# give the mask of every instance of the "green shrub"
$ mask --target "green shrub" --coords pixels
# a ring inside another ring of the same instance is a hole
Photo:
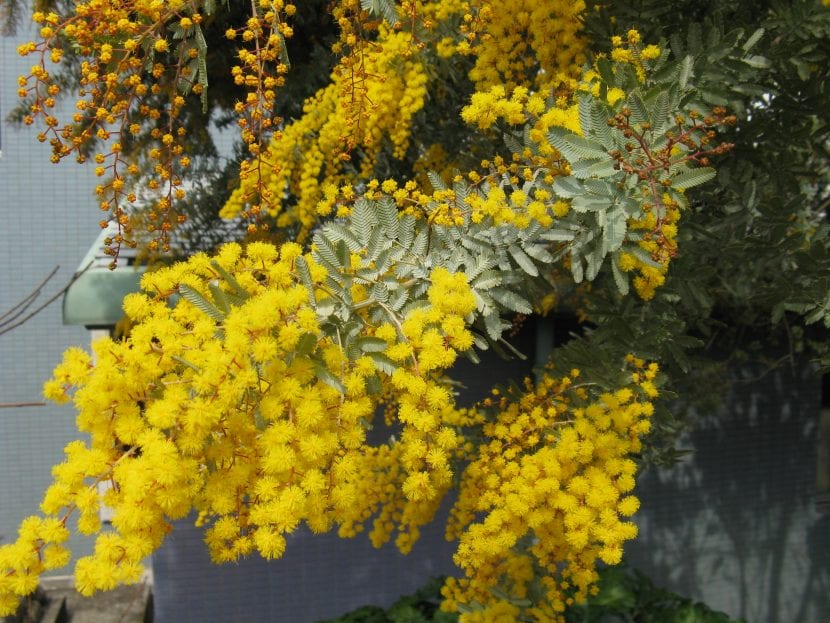
[[[566,623],[746,623],[741,619],[732,619],[727,614],[715,611],[706,605],[689,599],[655,585],[648,576],[638,570],[623,566],[619,567],[607,567],[600,571],[599,593],[582,604],[574,605],[565,612]],[[432,578],[429,583],[412,595],[402,597],[387,610],[377,606],[367,605],[334,619],[319,623],[455,623],[458,619],[458,614],[442,612],[438,607],[441,600],[440,589],[444,578]]]

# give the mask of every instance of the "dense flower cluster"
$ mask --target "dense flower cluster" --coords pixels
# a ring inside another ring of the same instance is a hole
[[[632,272],[636,274],[633,280],[633,285],[639,296],[645,300],[652,299],[657,288],[664,284],[670,262],[677,252],[677,223],[680,217],[680,210],[678,205],[666,192],[661,195],[661,206],[657,208],[650,207],[641,218],[633,220],[630,225],[632,230],[644,232],[643,238],[638,242],[638,246],[645,251],[650,262],[628,252],[622,253],[620,259],[620,269],[625,272]],[[657,215],[658,210],[663,212],[662,216]]]
[[[402,159],[408,150],[414,116],[422,109],[430,82],[426,67],[432,52],[447,57],[472,54],[477,61],[469,76],[478,89],[464,119],[486,129],[500,116],[517,123],[524,122],[522,106],[534,89],[530,110],[543,113],[546,94],[555,88],[562,96],[573,91],[584,59],[584,44],[577,34],[583,3],[539,3],[532,7],[494,7],[488,2],[408,2],[401,6],[399,24],[382,23],[369,30],[375,33],[370,45],[365,41],[367,20],[361,16],[357,1],[340,3],[334,12],[342,32],[335,50],[344,56],[331,75],[331,83],[306,102],[303,116],[287,125],[268,146],[268,167],[259,162],[257,171],[243,167],[242,182],[221,213],[228,218],[241,214],[256,217],[265,206],[280,226],[299,225],[301,241],[332,206],[330,189],[371,177],[386,141],[394,158]],[[573,108],[567,113],[552,108],[540,122],[540,127],[573,122]],[[454,19],[461,20],[462,27],[451,36],[440,38],[442,26]],[[508,112],[497,103],[491,106],[481,98],[500,99],[512,97]],[[356,147],[361,151],[356,171],[351,154]],[[433,169],[449,168],[449,162]]]
[[[68,563],[65,525],[70,514],[78,511],[80,532],[99,535],[92,556],[79,559],[75,569],[76,585],[83,595],[140,578],[140,561],[160,545],[173,520],[197,510],[214,561],[229,561],[256,551],[269,559],[282,555],[286,534],[304,522],[317,533],[338,525],[341,536],[354,535],[375,514],[373,542],[382,543],[399,527],[398,546],[407,551],[451,484],[453,457],[460,441],[443,414],[453,411],[453,395],[439,376],[473,342],[465,321],[476,305],[464,275],[434,269],[424,304],[390,323],[364,325],[362,333],[393,366],[380,369],[368,354],[350,357],[338,339],[323,334],[306,286],[297,278],[296,261],[304,261],[323,299],[325,272],[293,242],[280,247],[252,243],[244,254],[238,245],[226,245],[215,259],[202,255],[144,277],[145,294],[129,295],[124,310],[136,323],[127,341],[101,340],[94,345],[95,360],[79,349],[70,350],[44,391],[49,398],[65,402],[71,395],[79,411],[78,427],[90,435],[90,443],[71,442],[42,503],[45,518],[25,520],[16,543],[0,547],[0,597],[4,614],[14,608],[16,596],[31,593],[41,572]],[[368,446],[365,436],[382,398],[392,402],[399,433],[386,443]],[[112,531],[103,531],[97,513],[103,503],[113,509]],[[113,486],[101,497],[97,485],[103,481]],[[181,297],[172,309],[167,301],[175,292]]]
[[[649,432],[658,366],[629,356],[629,381],[618,390],[595,393],[590,383],[580,384],[578,369],[561,378],[545,376],[536,385],[527,380],[523,391],[486,400],[490,414],[478,413],[467,416],[480,424],[482,437],[468,466],[462,474],[459,498],[453,509],[447,537],[460,540],[455,562],[465,571],[466,578],[449,580],[444,590],[446,610],[456,610],[459,604],[488,604],[485,609],[460,616],[465,623],[519,619],[520,612],[537,622],[560,620],[566,605],[584,599],[595,582],[597,560],[616,565],[622,558],[622,543],[637,536],[636,525],[624,519],[635,513],[640,503],[632,494],[636,465],[632,458],[641,448],[640,436]]]
[[[363,178],[371,175],[384,141],[389,140],[396,158],[403,156],[409,144],[412,117],[422,108],[426,94],[427,75],[423,60],[411,54],[412,35],[382,25],[376,41],[362,54],[361,71],[365,74],[360,83],[360,95],[354,95],[354,76],[339,65],[332,75],[332,82],[305,103],[303,116],[289,124],[273,139],[268,148],[268,158],[275,166],[260,165],[259,170],[243,167],[241,183],[221,212],[227,219],[242,213],[251,214],[251,205],[265,207],[281,226],[300,224],[300,240],[304,239],[326,211],[318,209],[327,186],[338,185],[352,179],[345,170],[349,157],[348,144],[362,147],[363,157],[360,165]],[[290,207],[283,205],[288,191],[297,203]],[[356,97],[372,104],[357,104]]]
[[[78,349],[69,350],[44,392],[58,402],[72,398],[79,411],[78,426],[91,440],[71,442],[41,505],[45,517],[24,520],[17,542],[0,547],[0,603],[5,613],[36,586],[40,572],[68,564],[66,520],[77,511],[81,533],[98,534],[94,554],[76,561],[76,585],[83,595],[139,579],[142,560],[162,543],[172,521],[197,510],[213,560],[223,563],[256,552],[269,559],[283,555],[286,535],[303,522],[317,533],[337,527],[340,536],[354,536],[370,521],[372,542],[379,547],[397,531],[396,545],[407,552],[452,485],[455,466],[462,465],[459,497],[448,525],[448,537],[460,540],[456,560],[467,578],[447,583],[445,608],[476,601],[487,606],[481,613],[465,615],[468,621],[488,620],[505,608],[519,608],[489,593],[496,586],[522,601],[538,566],[546,598],[527,610],[540,621],[557,614],[568,600],[582,598],[595,580],[594,561],[619,562],[622,542],[636,534],[633,525],[619,519],[637,510],[631,491],[640,435],[648,432],[657,366],[630,358],[631,380],[619,390],[601,393],[576,382],[580,372],[526,384],[523,395],[488,398],[477,411],[459,411],[441,375],[474,341],[467,324],[477,305],[464,274],[432,269],[424,303],[378,324],[359,306],[366,294],[354,285],[354,300],[364,322],[358,337],[371,347],[357,354],[344,347],[341,334],[324,332],[297,264],[307,267],[318,304],[326,299],[326,271],[292,242],[278,248],[255,242],[246,248],[227,244],[215,259],[202,255],[145,276],[142,293],[128,296],[124,309],[136,324],[127,340],[95,342],[94,357]],[[387,442],[370,444],[365,435],[383,404],[387,422],[398,430]],[[98,512],[103,504],[113,508],[112,530],[102,530]],[[112,485],[101,495],[98,483]]]
[[[475,63],[470,75],[479,92],[498,86],[504,86],[508,92],[519,85],[545,92],[570,83],[587,60],[583,40],[579,35],[581,14],[585,8],[584,1],[570,2],[564,0],[546,1],[535,0],[531,2],[511,0],[497,3],[487,0],[470,0],[466,5],[460,32],[463,36],[458,40],[446,39],[439,51],[446,55],[458,53],[474,55]]]
[[[37,137],[42,141],[51,140],[53,163],[73,154],[82,162],[86,160],[84,147],[98,138],[107,147],[94,155],[97,176],[109,176],[109,180],[97,188],[101,209],[119,224],[117,246],[124,242],[135,244],[126,206],[137,198],[126,182],[139,173],[138,166],[123,157],[124,143],[141,130],[142,118],[153,123],[157,145],[149,155],[158,175],[151,181],[156,189],[164,185],[164,196],[154,208],[168,226],[177,219],[170,202],[183,195],[179,171],[189,163],[180,144],[186,130],[175,122],[186,98],[179,94],[165,110],[149,103],[161,90],[161,86],[148,87],[144,82],[145,71],[161,82],[172,75],[188,84],[196,95],[202,90],[189,62],[199,54],[192,38],[172,48],[162,25],[177,20],[192,33],[203,17],[185,2],[140,1],[128,4],[116,1],[98,0],[77,6],[75,14],[67,17],[54,13],[34,12],[34,21],[41,25],[39,42],[21,45],[20,55],[34,55],[39,58],[29,75],[19,77],[20,97],[31,99],[31,113],[23,119],[29,125],[41,116],[47,128]],[[76,46],[87,59],[81,63],[81,89],[72,122],[63,124],[51,113],[61,89],[47,70],[47,62],[60,63],[66,46]]]
[[[36,11],[32,17],[40,26],[40,40],[20,46],[19,54],[38,58],[28,75],[19,77],[19,96],[27,101],[30,111],[23,121],[32,125],[39,117],[47,128],[37,138],[51,141],[53,163],[74,154],[81,163],[87,159],[86,151],[97,141],[105,147],[93,155],[96,175],[105,179],[96,189],[101,210],[106,214],[102,228],[112,219],[118,224],[118,234],[108,241],[108,252],[115,257],[121,244],[136,245],[134,224],[129,215],[139,193],[135,181],[145,175],[147,187],[158,197],[144,216],[145,228],[156,236],[150,246],[169,250],[171,229],[186,217],[174,205],[185,196],[184,176],[192,161],[183,148],[187,131],[180,119],[188,97],[198,96],[206,109],[207,70],[205,63],[207,44],[200,24],[214,10],[213,3],[151,0],[93,0],[74,4],[68,15]],[[252,16],[242,28],[228,30],[228,36],[241,38],[240,65],[233,68],[235,83],[250,90],[246,98],[237,105],[242,137],[252,155],[257,157],[276,121],[272,114],[276,88],[282,84],[287,67],[284,53],[285,39],[293,34],[285,19],[296,11],[294,5],[277,0],[252,4]],[[46,66],[60,63],[67,49],[80,58],[80,88],[71,122],[63,123],[52,113],[61,88]],[[125,153],[130,142],[148,128],[152,143],[140,162]]]

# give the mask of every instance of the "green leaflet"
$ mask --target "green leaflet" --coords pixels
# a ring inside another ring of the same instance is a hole
[[[186,284],[179,284],[178,289],[179,293],[182,297],[208,316],[220,322],[224,320],[226,315],[217,307],[198,292]]]
[[[647,107],[641,96],[637,92],[630,94],[627,98],[626,103],[630,111],[631,111],[630,120],[632,124],[640,125],[652,121]]]
[[[601,224],[603,224],[603,255],[618,250],[623,244],[627,230],[627,216],[622,208],[616,207],[602,214]]]
[[[315,236],[315,249],[313,253],[314,259],[324,265],[330,273],[341,270],[342,266],[336,252],[334,243],[325,235],[326,231]]]
[[[487,270],[480,274],[472,281],[471,286],[476,290],[485,290],[485,291],[498,286],[502,284],[502,278],[499,272],[492,270]]]
[[[489,295],[496,301],[504,307],[513,311],[525,314],[529,314],[533,311],[530,303],[514,291],[498,287],[489,290]]]
[[[518,245],[509,245],[508,251],[512,257],[525,273],[532,276],[538,276],[539,274],[538,270],[533,261]]]
[[[505,330],[511,326],[503,320],[496,311],[492,311],[484,316],[484,321],[486,332],[489,338],[494,341],[498,340],[503,332]]]
[[[314,286],[307,261],[303,256],[298,256],[294,261],[295,268],[301,281],[308,291],[309,299],[312,305],[316,303],[316,299],[314,290]]]
[[[354,203],[350,220],[350,231],[361,245],[366,245],[372,233],[374,225],[377,223],[377,219],[370,204],[366,199],[361,197]]]
[[[613,257],[611,262],[612,272],[615,284],[621,295],[626,296],[629,291],[629,283],[627,275],[618,267],[619,258],[618,254]]]
[[[614,161],[610,158],[606,157],[598,161],[577,161],[571,168],[571,175],[577,179],[598,178],[605,178],[620,174],[614,167]]]
[[[380,338],[369,336],[363,336],[355,339],[356,346],[364,353],[378,353],[382,352],[386,349],[387,345],[386,341]]]
[[[686,55],[680,63],[677,81],[680,89],[685,89],[687,86],[689,81],[693,74],[694,61],[692,56]]]
[[[586,191],[582,183],[572,176],[568,176],[566,177],[559,177],[554,180],[553,189],[561,198],[571,198],[583,195]]]
[[[378,352],[370,351],[366,353],[372,360],[377,370],[387,375],[392,375],[398,367],[390,358],[383,354]]]
[[[218,285],[211,283],[208,286],[216,306],[225,316],[230,310],[230,305],[227,297]]]
[[[562,155],[572,163],[584,159],[600,159],[609,157],[607,153],[601,144],[569,132],[568,130],[558,127],[553,127],[548,132],[548,140]]]
[[[296,354],[301,355],[310,355],[315,349],[318,342],[318,338],[316,335],[309,333],[304,333],[300,338],[295,348]]]
[[[331,373],[324,365],[315,362],[314,367],[315,373],[318,379],[328,385],[342,394],[345,394],[345,388],[341,380]]]
[[[690,169],[683,172],[672,178],[672,187],[677,190],[683,190],[703,184],[713,179],[716,175],[715,169],[708,167],[702,167],[694,169]]]
[[[554,258],[543,245],[535,244],[528,244],[523,247],[523,249],[526,254],[539,262],[547,264],[553,262]]]
[[[212,260],[211,266],[222,278],[231,287],[233,295],[243,300],[248,299],[250,295],[248,293],[230,273],[215,260]]]
[[[391,25],[394,25],[398,20],[397,12],[395,4],[393,0],[361,0],[360,3],[362,9],[367,11],[371,14],[382,18]]]

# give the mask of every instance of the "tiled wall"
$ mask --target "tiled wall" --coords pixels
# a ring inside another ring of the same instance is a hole
[[[752,623],[823,623],[830,620],[830,515],[819,515],[815,509],[817,432],[821,385],[813,369],[801,362],[792,370],[788,365],[769,373],[760,366],[747,366],[734,373],[731,392],[713,417],[705,418],[683,444],[694,453],[671,470],[651,470],[641,479],[637,490],[643,504],[637,518],[641,534],[626,550],[627,560],[650,575],[657,583]]]
[[[45,301],[69,280],[98,232],[98,218],[93,193],[94,177],[89,170],[70,161],[56,165],[49,163],[49,146],[37,143],[34,128],[16,129],[2,121],[2,156],[0,160],[0,315],[28,295],[56,265],[61,268],[32,307]],[[71,408],[51,405],[46,407],[0,408],[0,534],[5,542],[14,539],[19,520],[37,509],[40,497],[50,478],[50,466],[62,460],[62,447],[73,437],[74,415]],[[19,328],[0,336],[0,403],[41,402],[41,386],[67,346],[87,343],[88,335],[84,327],[63,327],[61,319],[61,302],[59,298],[45,310]],[[0,107],[3,117],[17,104],[17,76],[28,71],[33,61],[18,56],[16,48],[26,37],[21,34],[13,37],[0,37]],[[72,542],[73,549],[81,553],[84,547],[80,542]]]

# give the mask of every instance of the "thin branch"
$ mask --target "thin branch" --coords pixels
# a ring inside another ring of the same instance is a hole
[[[0,323],[0,336],[5,334],[20,326],[42,311],[66,292],[73,285],[75,281],[89,269],[93,262],[90,262],[84,269],[75,274],[67,284],[42,304],[26,315],[19,320],[17,320],[20,316],[34,301],[40,293],[41,288],[46,284],[59,269],[58,265],[41,284],[39,287],[19,303],[3,314],[0,318],[4,318],[14,311],[14,315]],[[29,299],[31,299],[21,307],[21,305]]]
[[[18,402],[16,403],[0,403],[0,408],[8,408],[31,407],[35,407],[46,406],[47,403],[43,402]]]
[[[60,267],[56,266],[42,282],[30,293],[6,311],[0,314],[0,328],[13,321],[29,307],[40,294],[42,290],[45,286],[58,271]]]

